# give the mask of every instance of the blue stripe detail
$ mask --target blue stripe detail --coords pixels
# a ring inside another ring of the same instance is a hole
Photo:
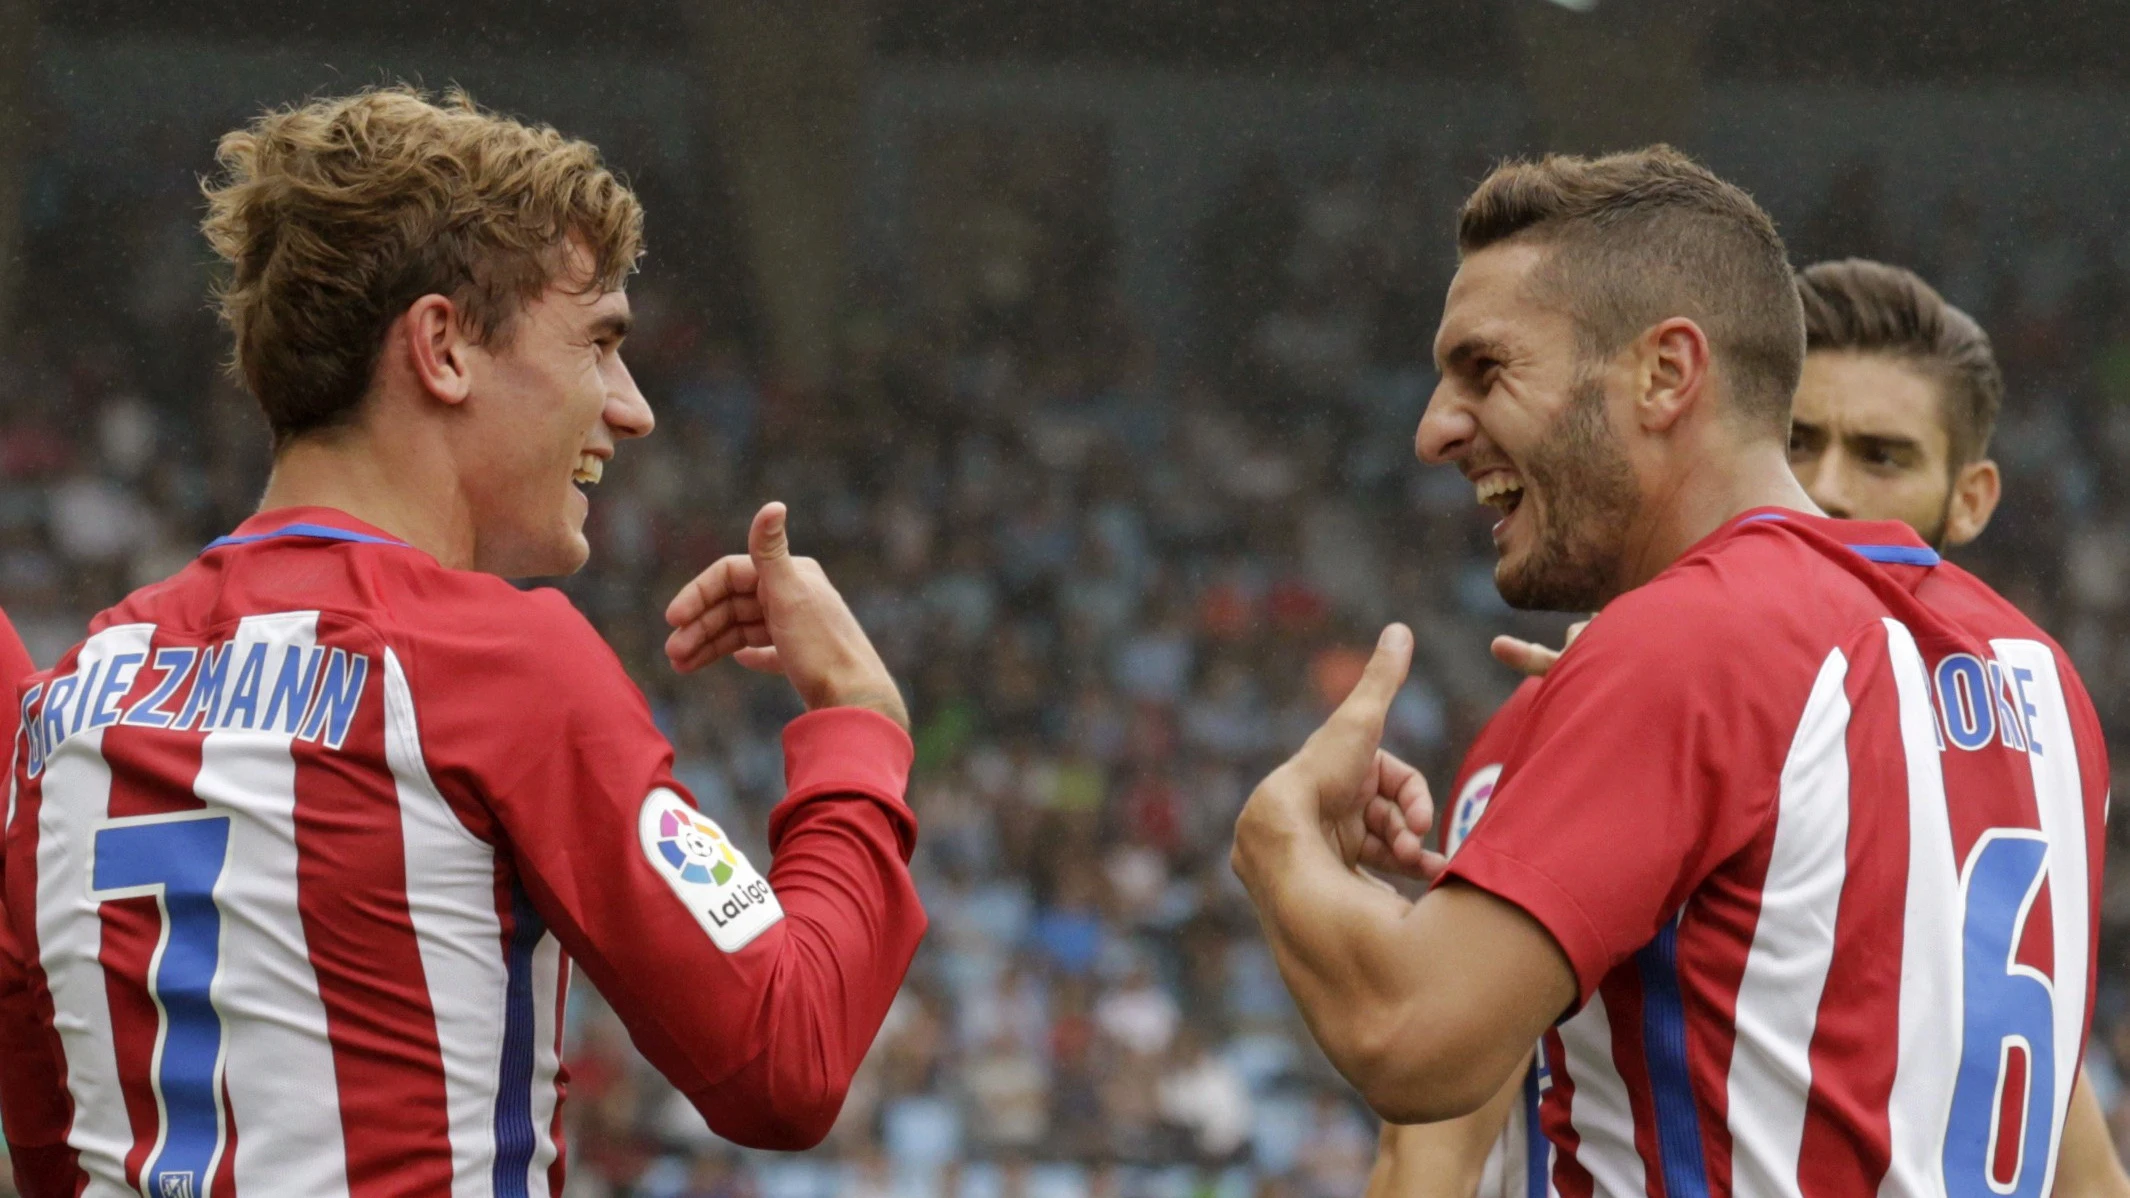
[[[1746,523],[1766,521],[1778,521],[1787,519],[1786,514],[1781,512],[1762,512],[1744,518],[1740,523]]]
[[[298,536],[357,543],[405,546],[404,542],[389,538],[317,524],[295,523],[262,533],[224,536],[213,540],[203,549],[203,553],[227,546],[249,544],[274,538]]]
[[[1676,962],[1677,918],[1635,955],[1643,990],[1643,1026],[1644,1048],[1656,1116],[1658,1145],[1664,1180],[1664,1198],[1706,1198],[1708,1191],[1698,1110],[1687,1063],[1686,1028]]]
[[[1540,1126],[1540,1099],[1539,1074],[1541,1066],[1539,1057],[1534,1056],[1533,1063],[1527,1071],[1523,1086],[1523,1101],[1525,1113],[1526,1189],[1527,1198],[1550,1198],[1550,1165],[1549,1143]]]
[[[1880,544],[1853,544],[1848,547],[1861,556],[1876,563],[1932,567],[1940,564],[1941,558],[1935,551],[1922,547]]]
[[[513,931],[508,946],[505,1018],[494,1126],[496,1149],[492,1170],[492,1189],[497,1198],[529,1198],[529,1170],[536,1143],[531,1110],[535,1021],[531,976],[533,951],[547,930],[520,883],[514,881],[512,892]]]

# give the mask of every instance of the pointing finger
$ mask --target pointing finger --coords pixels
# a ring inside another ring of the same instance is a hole
[[[1410,667],[1413,650],[1413,639],[1410,630],[1402,623],[1393,623],[1385,628],[1362,676],[1334,715],[1333,720],[1357,724],[1379,738],[1388,709],[1403,685]]]

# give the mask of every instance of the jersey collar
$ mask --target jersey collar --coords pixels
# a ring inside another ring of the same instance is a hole
[[[1897,521],[1864,521],[1842,520],[1782,508],[1769,507],[1752,510],[1734,519],[1729,527],[1733,529],[1749,523],[1772,521],[1794,522],[1813,529],[1841,543],[1860,556],[1877,564],[1930,568],[1941,564],[1941,556],[1922,541],[1907,524]]]
[[[216,539],[203,548],[202,554],[226,547],[284,538],[299,538],[405,547],[406,542],[336,509],[312,506],[273,509],[257,513],[243,522],[232,533]]]

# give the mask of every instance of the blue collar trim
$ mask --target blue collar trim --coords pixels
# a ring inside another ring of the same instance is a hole
[[[294,523],[269,531],[255,534],[222,536],[205,546],[202,553],[228,546],[248,544],[281,537],[304,537],[367,544],[378,544],[404,547],[405,543],[394,539],[319,524],[305,523]]]
[[[1931,567],[1937,566],[1942,560],[1939,554],[1928,548],[1898,545],[1876,544],[1854,544],[1847,546],[1861,556],[1876,563]]]
[[[1930,548],[1884,544],[1847,544],[1848,548],[1873,563],[1934,567],[1941,563],[1942,557]],[[1761,512],[1745,518],[1739,523],[1786,520],[1786,514],[1781,512]]]

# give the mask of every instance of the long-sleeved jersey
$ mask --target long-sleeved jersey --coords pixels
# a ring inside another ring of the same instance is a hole
[[[88,639],[24,688],[5,856],[5,900],[30,995],[4,1037],[50,1053],[64,1070],[55,1126],[20,1129],[63,1193],[199,1196],[550,1195],[562,1191],[560,1017],[573,961],[610,1001],[642,1051],[722,1135],[754,1146],[803,1148],[823,1136],[907,969],[926,922],[906,867],[916,828],[903,796],[912,749],[902,729],[872,712],[835,708],[803,715],[785,730],[787,794],[768,824],[773,864],[766,879],[672,776],[672,753],[616,657],[561,595],[455,570],[334,510],[310,508],[261,513],[169,581],[142,590],[92,622]]]

